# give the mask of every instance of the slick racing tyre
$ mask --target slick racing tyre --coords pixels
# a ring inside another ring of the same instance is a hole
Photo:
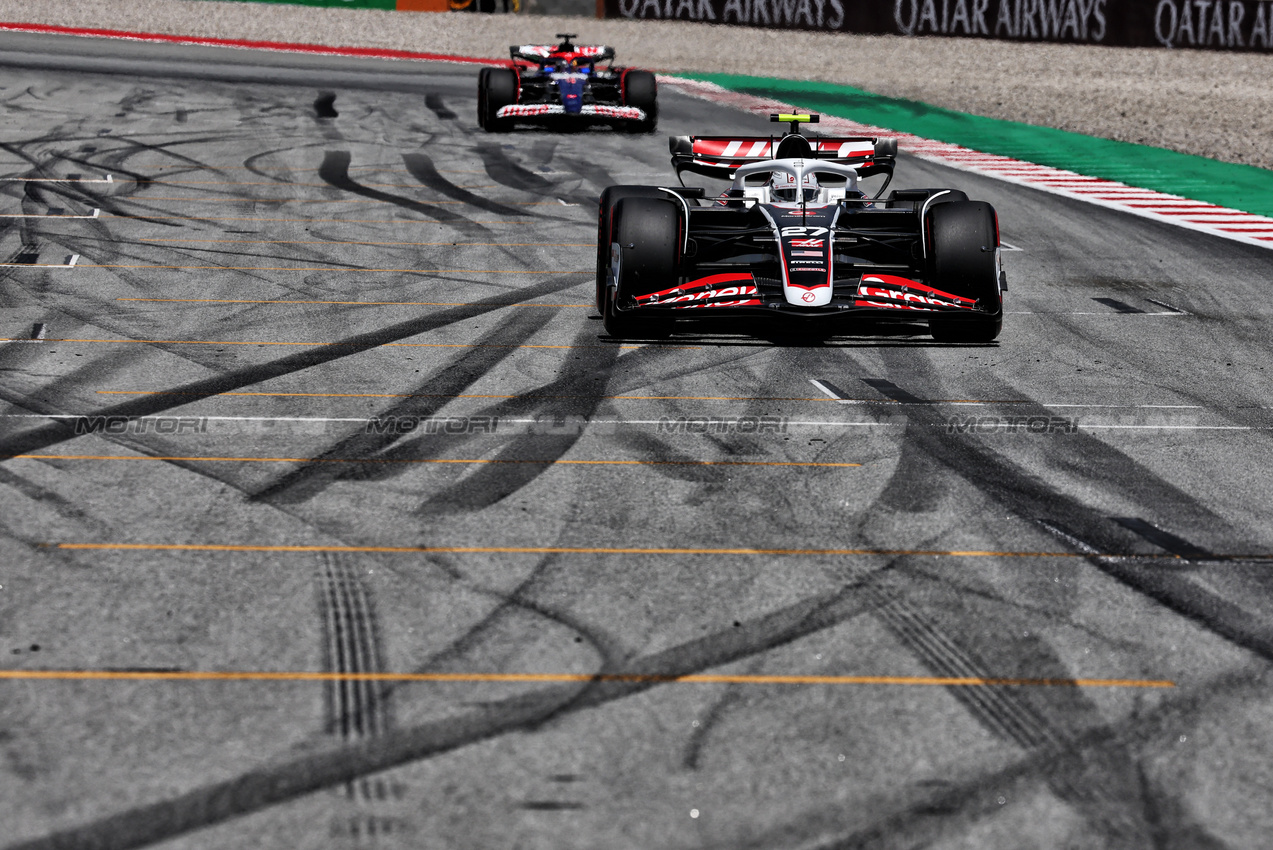
[[[983,343],[992,341],[999,335],[1002,324],[1002,298],[999,279],[1000,269],[997,217],[993,207],[986,202],[957,201],[933,205],[927,213],[924,224],[928,240],[929,276],[931,285],[943,291],[973,299],[990,312],[936,313],[930,317],[930,331],[935,340],[946,342]]]
[[[486,99],[488,80],[491,68],[482,68],[479,73],[477,97],[477,119],[479,127],[485,128],[486,120]]]
[[[657,198],[631,197],[619,201],[613,212],[614,241],[619,245],[619,264],[616,289],[605,288],[602,312],[605,330],[613,337],[620,339],[638,336],[662,336],[671,331],[671,320],[663,316],[636,315],[634,297],[672,287],[676,283],[679,271],[681,243],[680,207],[673,202]]]
[[[607,187],[600,195],[597,245],[595,306],[599,313],[604,314],[604,291],[607,285],[611,259],[611,243],[614,242],[612,227],[613,209],[620,199],[632,197],[655,198],[666,198],[668,194],[655,187],[628,185]]]
[[[623,79],[624,105],[640,108],[645,112],[647,117],[644,121],[626,121],[626,130],[635,133],[651,133],[656,129],[658,116],[657,95],[657,87],[654,74],[646,71],[634,71],[627,72]]]
[[[479,91],[478,95],[479,123],[487,132],[505,132],[512,128],[512,119],[502,119],[497,117],[498,110],[502,107],[517,103],[519,85],[516,72],[508,69],[500,68],[483,69],[479,76]]]

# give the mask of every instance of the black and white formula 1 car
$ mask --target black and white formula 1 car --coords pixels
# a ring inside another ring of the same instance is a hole
[[[509,68],[486,68],[480,72],[478,88],[478,123],[489,132],[505,132],[518,123],[555,124],[568,127],[577,127],[600,123],[611,124],[618,129],[639,133],[653,132],[657,124],[657,84],[652,72],[613,66],[614,49],[604,45],[573,45],[574,34],[557,34],[563,41],[557,45],[516,45],[509,47],[513,65]],[[609,62],[604,68],[597,65],[602,62]]]
[[[684,171],[731,180],[728,190],[714,198],[698,187],[612,186],[600,195],[596,302],[608,333],[618,338],[660,336],[696,320],[749,316],[763,321],[803,323],[809,334],[827,335],[857,319],[924,322],[939,342],[990,342],[1001,332],[1003,276],[997,216],[992,206],[953,189],[897,190],[882,198],[895,168],[897,140],[862,137],[808,137],[797,132],[801,123],[818,121],[817,115],[773,115],[772,120],[791,123],[791,131],[782,137],[672,136],[669,142],[678,179]],[[859,189],[859,180],[881,174],[885,179],[872,198]]]

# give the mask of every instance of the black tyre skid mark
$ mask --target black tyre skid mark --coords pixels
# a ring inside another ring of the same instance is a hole
[[[558,436],[525,434],[509,442],[495,457],[496,463],[484,465],[457,483],[433,494],[420,507],[417,514],[434,516],[484,509],[512,495],[536,480],[572,449],[583,433],[581,429],[575,433]],[[611,369],[619,354],[616,347],[602,349],[602,360],[575,367],[575,360],[567,360],[562,374],[548,386],[538,388],[534,394],[541,396],[567,394],[583,381],[588,372]],[[536,414],[548,417],[582,417],[585,421],[593,416],[601,402],[599,396],[538,401],[531,404],[505,404],[504,408],[530,407]],[[593,338],[593,331],[585,326],[575,335],[575,344],[584,344]],[[517,461],[532,460],[537,462],[506,464],[499,461]]]
[[[362,570],[352,564],[353,559],[341,553],[323,553],[318,579],[318,606],[324,634],[324,671],[345,674],[384,673],[385,669],[379,622],[373,596],[361,578]],[[324,681],[325,730],[346,740],[380,735],[394,726],[394,716],[388,692],[383,695],[376,683],[368,680]]]
[[[358,435],[330,450],[323,456],[377,456],[369,464],[316,465],[302,469],[262,491],[256,498],[267,502],[307,500],[338,480],[386,480],[407,473],[408,465],[385,462],[426,457],[441,457],[483,437],[478,436],[435,434],[424,437],[407,435]],[[558,436],[528,435],[513,441],[494,459],[498,461],[536,460],[540,463],[492,463],[423,501],[417,513],[422,516],[435,516],[487,508],[520,490],[545,472],[576,443],[581,433]],[[571,394],[598,374],[608,374],[618,351],[607,347],[599,359],[576,367],[569,361],[564,372],[550,383],[465,415],[503,419],[516,416],[591,417],[603,400],[602,395]],[[417,389],[418,399],[407,399],[381,414],[381,418],[429,416],[451,401],[450,395],[471,382],[461,376],[463,369],[448,369],[456,376],[429,382]],[[486,370],[505,357],[507,353],[478,355],[461,362],[487,363]],[[575,339],[577,343],[592,339],[593,330],[584,328]],[[675,356],[670,352],[646,349],[646,356]],[[718,471],[711,473],[713,482],[725,474]],[[293,487],[300,487],[300,493],[290,492]]]
[[[402,159],[409,173],[424,186],[447,197],[477,208],[500,215],[520,218],[526,215],[525,211],[490,200],[458,186],[439,173],[433,162],[426,154],[418,153],[402,154]]]
[[[600,631],[598,626],[579,622],[566,611],[549,610],[533,600],[534,590],[548,580],[548,568],[558,560],[558,556],[547,556],[515,590],[496,594],[502,603],[463,635],[416,666],[415,672],[427,672],[439,669],[438,665],[454,660],[479,643],[482,635],[498,627],[502,619],[511,612],[529,611],[548,620],[571,628],[599,654],[602,671],[617,672],[616,659],[629,657],[618,640]],[[591,362],[582,373],[566,375],[550,384],[483,410],[480,415],[504,417],[530,414],[536,411],[538,403],[574,389],[576,383],[588,383],[588,369],[595,374],[605,374],[612,380],[613,356],[604,356],[600,365]],[[660,466],[655,470],[671,477],[679,477],[710,485],[718,484],[728,473],[714,468],[688,467],[684,474],[679,467],[668,468]],[[461,486],[473,488],[469,500],[477,510],[505,497],[506,487],[484,488],[467,481]],[[676,352],[652,348],[630,355],[660,361],[677,362]],[[637,455],[648,447],[650,456],[666,457],[675,453],[659,447],[661,442],[651,437],[652,444],[629,445]],[[417,457],[412,441],[398,444],[387,456]],[[562,453],[575,442],[569,436],[551,440]],[[591,409],[601,402],[600,396],[585,396],[570,401],[581,401]],[[462,446],[468,437],[456,437],[448,440],[450,449]],[[387,696],[399,687],[389,682],[383,688]],[[430,437],[431,446],[440,446],[444,436]],[[463,578],[459,570],[447,569],[456,580]],[[536,441],[537,455],[542,456],[544,443]],[[435,563],[445,564],[445,556],[432,556]],[[544,471],[549,467],[536,465],[536,472]],[[469,585],[470,589],[485,594],[481,588]],[[435,499],[444,508],[448,500]]]
[[[358,195],[391,204],[420,214],[445,224],[453,226],[471,236],[485,234],[488,229],[449,209],[407,198],[362,185],[351,178],[349,174],[351,155],[349,151],[327,150],[319,170],[319,177],[334,187]],[[500,208],[500,214],[518,214],[517,212]]]
[[[648,691],[672,679],[738,661],[841,624],[868,611],[857,595],[857,582],[836,591],[818,594],[720,633],[711,635],[630,662],[622,672],[623,678],[592,680],[582,685],[550,686],[482,706],[461,716],[387,731],[382,735],[337,747],[320,741],[308,753],[170,799],[129,809],[87,824],[12,845],[5,850],[130,850],[262,810],[319,790],[349,782],[366,775],[518,731],[531,730],[570,714]]]
[[[162,144],[144,143],[128,137],[112,137],[112,141],[126,145],[100,152],[90,158],[58,153],[59,160],[87,168],[99,168],[132,181],[132,187],[126,181],[118,181],[109,195],[70,184],[45,184],[43,189],[98,207],[102,212],[121,219],[128,219],[171,228],[183,228],[189,221],[215,225],[215,220],[189,217],[179,222],[156,216],[169,214],[169,209],[150,207],[151,216],[126,209],[122,202],[145,208],[144,193],[154,185],[153,179],[128,167],[126,163],[134,156],[146,153],[158,153],[187,165],[193,170],[224,175],[219,169],[210,169],[198,160],[173,151],[173,147],[224,141],[220,136],[200,136]],[[74,139],[57,139],[63,143]]]
[[[377,330],[352,336],[332,344],[286,356],[275,360],[174,387],[161,394],[143,397],[96,411],[93,416],[139,417],[153,415],[199,400],[259,383],[364,352],[389,343],[428,332],[506,306],[507,294],[477,301],[463,308],[448,309],[428,316],[411,319]],[[60,422],[37,428],[0,441],[0,457],[29,453],[56,445],[73,437],[73,422]],[[528,299],[558,292],[576,284],[573,280],[552,279],[525,288],[520,292]]]
[[[899,504],[888,492],[913,493],[924,485],[914,474],[930,475],[933,467],[948,469],[1009,510],[1027,519],[1056,518],[1084,530],[1084,539],[1097,541],[1093,549],[1118,553],[1126,546],[1107,517],[1056,491],[1007,460],[971,442],[947,437],[934,413],[921,407],[907,426],[901,449],[903,458],[880,503]],[[937,675],[1013,675],[1011,668],[1018,667],[1017,675],[1063,678],[1070,674],[1045,640],[1012,640],[1016,657],[989,667],[979,657],[1002,658],[1005,645],[987,630],[957,629],[970,619],[952,614],[963,604],[958,592],[944,605],[925,604],[922,611],[907,600],[911,596],[932,600],[933,591],[923,592],[912,574],[906,583],[877,598],[880,619]],[[1145,804],[1132,756],[1120,746],[1109,746],[1089,760],[1070,761],[1047,777],[1059,797],[1079,806],[1115,846],[1142,846],[1150,830],[1144,819]],[[1087,726],[1100,722],[1101,712],[1078,691],[1038,694],[982,688],[958,688],[951,691],[986,728],[1024,748],[1062,748]],[[1089,562],[1110,576],[1219,635],[1270,659],[1273,643],[1261,621],[1176,571],[1137,561],[1089,557]],[[1081,434],[1065,436],[1070,457],[1082,457],[1085,472],[1099,471],[1100,490],[1160,510],[1164,504],[1225,529],[1226,524],[1185,494],[1099,440]],[[1013,633],[1020,635],[1027,620],[1012,624]],[[908,454],[924,458],[924,462],[904,463]],[[1048,703],[1031,705],[1044,695]],[[1027,659],[1031,669],[1019,669]]]
[[[498,145],[484,143],[476,145],[476,151],[481,158],[487,175],[493,180],[501,184],[514,189],[539,194],[551,193],[556,188],[556,184],[533,172],[516,162]]]
[[[364,430],[344,438],[318,456],[315,463],[300,466],[254,494],[254,501],[297,503],[307,501],[321,493],[330,485],[342,480],[370,481],[394,477],[406,471],[402,466],[382,462],[406,457],[415,458],[436,456],[430,445],[418,438],[403,440],[412,433],[401,434],[394,431],[379,433]],[[470,386],[516,352],[517,346],[542,328],[552,318],[548,312],[520,313],[483,337],[477,344],[413,389],[411,395],[376,415],[379,420],[427,418],[435,414],[457,394]],[[371,463],[334,466],[322,461],[352,457],[375,458]],[[394,448],[410,450],[389,453]]]
[[[997,798],[1000,794],[1019,800],[1027,797],[1049,773],[1077,762],[1116,743],[1135,753],[1157,746],[1176,729],[1198,718],[1215,705],[1235,697],[1235,692],[1260,688],[1251,698],[1264,698],[1264,689],[1247,678],[1230,674],[1164,703],[1147,714],[1135,714],[1091,727],[1059,749],[1051,747],[1035,749],[1005,767],[967,768],[958,763],[943,765],[937,781],[923,784],[900,808],[892,796],[866,800],[855,806],[850,817],[861,811],[882,812],[871,824],[846,833],[837,807],[820,807],[798,812],[787,822],[750,837],[750,841],[711,845],[722,850],[767,850],[774,847],[800,846],[815,850],[905,850],[948,846],[961,824],[968,826],[1002,815],[1003,809]],[[1209,833],[1191,819],[1183,805],[1144,782],[1148,823],[1153,821],[1155,808],[1160,821],[1146,841],[1133,846],[1158,850],[1221,850],[1226,845],[1208,843]],[[1178,826],[1177,839],[1184,835],[1205,836],[1199,844],[1159,842],[1156,836],[1164,822]],[[1093,844],[1081,846],[1106,847],[1110,844]],[[951,823],[957,813],[961,823]]]
[[[439,120],[450,121],[458,118],[457,114],[447,106],[441,94],[436,92],[428,92],[425,96],[425,104],[428,109],[433,112]]]

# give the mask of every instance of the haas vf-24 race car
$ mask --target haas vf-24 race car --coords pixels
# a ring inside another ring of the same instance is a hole
[[[641,133],[653,132],[657,123],[657,88],[654,75],[649,71],[613,67],[614,48],[598,45],[576,45],[571,42],[574,34],[557,34],[563,41],[557,45],[515,45],[510,47],[512,68],[486,68],[480,72],[478,88],[478,122],[488,133],[511,130],[515,123],[534,123],[576,127],[599,123],[611,124],[618,129]],[[597,67],[600,62],[610,62],[606,67]]]
[[[600,197],[597,261],[597,305],[608,333],[618,338],[658,336],[673,332],[679,320],[751,316],[763,320],[803,323],[812,334],[825,335],[855,319],[925,322],[935,340],[954,342],[990,342],[1001,332],[1003,276],[997,215],[992,206],[952,189],[895,190],[883,198],[896,162],[896,140],[865,137],[812,137],[799,134],[799,124],[817,122],[817,115],[771,115],[792,127],[782,138],[723,136],[673,136],[670,141],[674,169],[730,180],[729,189],[714,198],[698,187],[613,186]],[[859,180],[879,175],[885,179],[872,198],[859,189]]]

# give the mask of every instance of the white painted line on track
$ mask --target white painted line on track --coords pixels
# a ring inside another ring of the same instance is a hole
[[[1158,317],[1165,316],[1183,316],[1191,314],[1178,310],[1171,311],[1155,311],[1151,312],[1141,311],[1129,312],[1107,311],[1004,311],[1005,315],[1043,315],[1056,316],[1060,315],[1071,316],[1097,316],[1120,317],[1139,316],[1137,317],[1154,316]]]
[[[921,159],[1135,215],[1251,245],[1273,249],[1273,236],[1256,236],[1218,225],[1247,224],[1273,230],[1273,218],[1208,204],[1193,199],[1132,186],[1122,183],[988,153],[822,114],[819,125],[830,132],[898,139],[899,148]],[[660,74],[658,82],[678,88],[687,94],[755,113],[769,113],[775,111],[799,111],[799,107],[732,91],[711,83]],[[1181,209],[1180,205],[1201,205],[1196,213]]]
[[[81,256],[77,254],[72,254],[67,257],[65,262],[58,264],[34,263],[0,263],[0,267],[29,268],[74,268]]]
[[[814,379],[810,379],[810,383],[816,388],[832,399],[841,402],[847,401],[821,381]]]
[[[91,215],[41,214],[0,214],[0,218],[8,219],[97,219],[100,215],[100,209],[95,208]]]
[[[593,419],[556,423],[550,419],[457,416],[420,417],[414,426],[393,433],[412,433],[429,422],[439,425],[476,418],[493,424],[485,430],[455,431],[470,436],[506,436],[505,426],[523,426],[530,430],[521,433],[541,433],[546,436],[585,432],[604,433],[623,427],[654,426],[689,435],[716,435],[733,432],[728,426],[735,419],[715,417],[665,417],[658,419]],[[382,426],[391,420],[373,417],[210,416],[179,416],[153,415],[129,417],[100,414],[0,414],[0,419],[60,421],[109,420],[113,422],[140,422],[168,420],[232,423],[292,423],[306,425],[340,424],[345,425]],[[1065,423],[1070,430],[1055,433],[1088,431],[1258,432],[1273,431],[1273,425],[1254,425],[1087,422],[1072,420]],[[1044,433],[1042,429],[1029,431],[1030,420],[1049,421],[1047,414],[1029,416],[976,418],[959,423],[942,421],[919,423],[953,432],[977,434],[998,433]],[[910,418],[902,413],[875,420],[784,420],[776,416],[772,433],[798,428],[820,429],[897,428],[911,427]],[[103,427],[76,436],[98,433],[105,435],[128,433],[125,429],[113,430]],[[757,420],[767,417],[742,417]],[[741,433],[758,433],[753,429]]]
[[[41,182],[64,183],[79,183],[110,184],[114,182],[112,175],[108,174],[103,178],[61,177],[44,177],[40,178],[24,177],[0,177],[0,182]]]

